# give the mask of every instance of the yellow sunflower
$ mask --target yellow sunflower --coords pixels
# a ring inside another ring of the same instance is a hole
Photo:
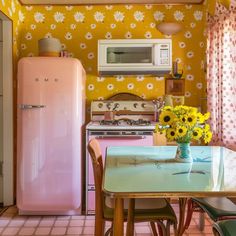
[[[202,137],[203,131],[201,128],[197,127],[196,126],[193,130],[193,136],[192,134],[193,138],[193,139],[198,140]]]
[[[172,128],[169,128],[167,131],[166,136],[169,141],[171,141],[175,140],[176,134],[176,130]]]
[[[188,114],[186,117],[186,123],[190,126],[192,127],[193,126],[196,124],[197,120],[196,114]]]
[[[210,118],[210,113],[208,112],[204,114],[204,119],[207,120]]]
[[[171,125],[176,117],[175,114],[174,114],[170,111],[162,111],[160,115],[159,120],[160,124],[165,126],[167,125]]]
[[[205,143],[209,143],[211,141],[212,137],[212,132],[211,131],[207,131],[205,134],[204,139]]]
[[[178,127],[177,128],[176,133],[178,137],[184,137],[185,136],[187,132],[187,128],[184,126],[180,126]]]
[[[198,122],[201,124],[205,122],[205,119],[204,115],[200,114],[202,113],[198,113],[196,114]]]

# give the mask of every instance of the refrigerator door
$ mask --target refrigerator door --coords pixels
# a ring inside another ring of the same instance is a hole
[[[72,210],[78,210],[81,206],[81,154],[82,147],[81,140],[81,136],[83,121],[83,103],[84,99],[83,94],[83,68],[78,60],[69,58],[39,58],[24,58],[19,61],[18,68],[18,112],[17,121],[18,131],[17,176],[17,205],[21,213],[28,212],[44,212],[56,214],[60,212],[64,214],[68,213]]]

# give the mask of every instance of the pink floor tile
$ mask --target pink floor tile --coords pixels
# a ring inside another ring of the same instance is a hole
[[[17,233],[19,230],[19,228],[17,227],[10,227],[6,228],[2,233],[2,235],[5,235],[3,236],[8,235],[17,235]]]
[[[83,226],[84,224],[84,220],[71,220],[69,226]]]
[[[60,226],[58,227],[66,226],[70,223],[69,222],[68,220],[57,220],[54,225],[55,226]]]
[[[81,235],[83,230],[83,227],[68,227],[67,232],[67,236],[68,234],[71,235]]]
[[[38,227],[36,230],[35,235],[50,235],[51,228],[49,227]]]
[[[65,235],[66,231],[66,227],[54,227],[53,229],[52,227],[51,235]]]
[[[39,224],[40,228],[41,227],[53,226],[55,221],[53,220],[45,220],[43,219]]]
[[[83,231],[83,235],[94,235],[94,227],[84,227]]]
[[[21,229],[18,234],[19,235],[25,235],[23,236],[33,235],[33,234],[35,230],[35,228],[28,227],[26,228],[21,228]]]

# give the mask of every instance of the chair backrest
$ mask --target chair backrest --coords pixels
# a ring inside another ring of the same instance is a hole
[[[102,191],[102,185],[103,171],[103,167],[102,154],[99,143],[95,138],[94,138],[90,140],[88,146],[88,151],[90,155],[92,161],[94,177],[95,185],[95,196],[96,194],[95,210],[96,214],[102,214],[103,216],[103,211],[104,195]]]

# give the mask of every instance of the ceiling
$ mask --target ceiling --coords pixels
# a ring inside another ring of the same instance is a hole
[[[22,4],[37,5],[45,4],[46,5],[78,5],[97,4],[202,4],[204,0],[19,0]]]

